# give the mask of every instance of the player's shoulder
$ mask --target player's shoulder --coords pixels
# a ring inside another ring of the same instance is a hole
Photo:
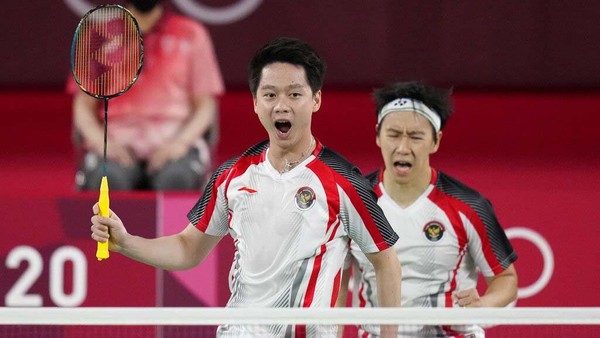
[[[435,183],[435,188],[439,190],[445,194],[450,196],[467,204],[472,207],[476,208],[489,207],[489,201],[480,192],[464,183],[458,179],[438,170],[437,172],[437,177]]]
[[[352,163],[343,156],[334,150],[323,145],[320,151],[317,156],[317,160],[318,159],[332,170],[338,173],[347,178],[354,177],[358,176],[362,178],[362,174],[357,166]]]
[[[369,173],[364,176],[371,186],[374,187],[378,185],[381,179],[381,169],[378,169]]]
[[[222,184],[233,177],[235,177],[239,172],[247,169],[250,164],[260,162],[261,158],[260,154],[268,148],[269,143],[267,140],[262,142],[258,143],[249,148],[240,155],[230,158],[222,163],[213,173],[208,183],[208,187]]]
[[[255,162],[261,160],[257,158],[262,154],[262,153],[268,149],[270,141],[266,140],[253,145],[250,147],[241,154],[237,156],[231,158],[227,160],[220,166],[218,170],[224,171],[233,167],[241,165],[249,161]]]

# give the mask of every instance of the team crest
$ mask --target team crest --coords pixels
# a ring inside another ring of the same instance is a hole
[[[436,242],[440,240],[443,237],[445,229],[443,225],[441,223],[434,221],[427,223],[424,227],[423,231],[426,237],[429,241]]]
[[[296,204],[298,208],[302,210],[306,210],[310,208],[314,203],[316,199],[314,191],[309,187],[302,187],[296,192],[295,199]]]

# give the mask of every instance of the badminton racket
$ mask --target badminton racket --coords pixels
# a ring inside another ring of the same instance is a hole
[[[104,127],[103,176],[101,181],[99,201],[99,212],[101,216],[109,217],[109,195],[106,160],[107,148],[108,109],[109,99],[122,95],[135,83],[141,71],[143,60],[143,43],[140,30],[137,22],[130,11],[119,5],[100,5],[87,12],[80,21],[76,29],[71,46],[71,66],[73,78],[80,89],[87,94],[104,101]],[[98,241],[96,256],[99,261],[109,257],[108,242],[102,243]]]

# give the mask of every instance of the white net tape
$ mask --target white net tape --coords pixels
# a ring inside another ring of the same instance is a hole
[[[284,324],[295,325],[301,324],[312,325],[388,324],[427,325],[446,325],[477,324],[485,326],[502,325],[600,325],[600,307],[499,308],[460,308],[438,309],[408,308],[370,308],[366,309],[350,308],[313,309],[297,308],[290,309],[262,308],[138,308],[134,307],[118,308],[109,307],[91,308],[22,308],[0,307],[0,325],[167,325],[171,326],[186,325],[219,325],[223,324],[242,325]]]

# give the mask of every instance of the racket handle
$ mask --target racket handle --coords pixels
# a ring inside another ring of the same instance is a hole
[[[108,180],[106,176],[103,176],[102,179],[100,189],[99,206],[100,216],[106,217],[110,217],[109,204],[109,197]],[[99,261],[109,258],[108,241],[104,242],[97,242],[97,249],[96,256]]]

